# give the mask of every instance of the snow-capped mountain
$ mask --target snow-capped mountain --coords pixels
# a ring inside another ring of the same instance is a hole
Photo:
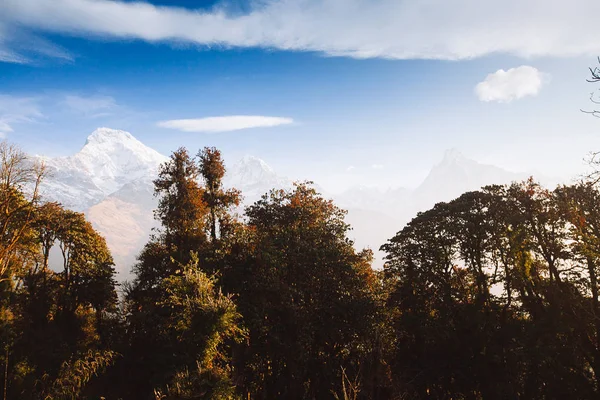
[[[292,188],[292,181],[284,177],[277,175],[273,169],[263,160],[253,156],[246,155],[236,163],[231,168],[227,170],[224,180],[225,187],[235,188],[241,190],[243,195],[245,204],[250,204],[256,201],[265,193],[274,188]]]
[[[153,194],[154,190],[153,181],[156,177],[160,165],[169,158],[146,146],[128,132],[106,128],[99,128],[89,135],[84,146],[79,152],[72,156],[52,158],[40,156],[34,157],[47,164],[49,175],[40,189],[45,200],[58,202],[71,209],[84,212],[92,224],[106,239],[115,259],[120,279],[127,278],[131,267],[154,227],[158,226],[152,214],[157,205],[157,200]],[[291,180],[278,176],[262,159],[246,155],[229,170],[225,180],[226,186],[238,188],[242,191],[246,204],[250,204],[272,188],[287,188],[292,186]]]
[[[115,259],[120,280],[127,278],[137,255],[147,241],[153,227],[158,226],[152,215],[158,201],[153,195],[153,180],[157,177],[158,167],[169,158],[142,144],[128,132],[104,128],[99,128],[90,135],[82,149],[73,156],[54,158],[40,157],[49,168],[50,175],[41,188],[47,201],[56,201],[71,209],[84,212],[93,225],[106,239]],[[448,150],[441,162],[433,168],[421,185],[414,190],[399,188],[383,191],[365,186],[356,187],[336,196],[329,196],[316,185],[316,189],[327,197],[333,197],[337,204],[348,210],[347,220],[354,228],[349,234],[359,248],[369,247],[376,252],[375,267],[381,266],[383,254],[378,251],[379,247],[413,217],[417,211],[425,210],[437,202],[451,200],[466,191],[475,190],[485,185],[497,183],[502,184],[527,178],[527,174],[517,174],[494,166],[481,164],[467,158],[455,150]],[[245,156],[229,169],[224,181],[225,186],[241,189],[245,205],[251,204],[271,189],[292,188],[292,180],[278,175],[265,161],[253,156]]]
[[[128,132],[106,128],[99,128],[90,135],[82,149],[73,156],[53,158],[39,157],[47,166],[49,174],[41,189],[44,196],[74,210],[82,211],[101,201],[109,195],[116,192],[128,183],[140,180],[151,181],[156,175],[159,165],[168,158],[141,143]]]

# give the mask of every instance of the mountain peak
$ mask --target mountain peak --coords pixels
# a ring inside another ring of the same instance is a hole
[[[458,149],[454,148],[450,148],[445,151],[444,154],[441,164],[446,165],[460,163],[466,161],[464,160],[468,160]]]
[[[246,199],[256,200],[265,193],[274,188],[287,188],[291,186],[291,182],[287,178],[278,176],[274,170],[263,160],[257,157],[246,155],[239,160],[227,173],[226,178],[226,186],[236,188],[242,190]]]
[[[72,208],[80,210],[87,208],[97,199],[102,198],[118,190],[129,182],[141,180],[151,180],[156,174],[160,164],[169,159],[143,144],[128,132],[107,128],[98,128],[89,135],[81,151],[71,156],[45,159],[47,165],[54,177],[46,181],[47,190],[55,193],[54,197]],[[65,186],[64,182],[75,182],[89,198],[82,199],[70,188]]]
[[[166,158],[159,153],[143,144],[130,133],[122,130],[101,127],[97,129],[89,135],[82,149],[75,157],[90,156],[108,158],[113,162],[120,164],[126,160],[138,159],[145,163],[155,164],[163,162]]]
[[[249,155],[244,155],[246,156],[242,157],[234,167],[234,169],[244,169],[246,170],[251,169],[257,171],[263,171],[270,174],[274,174],[273,169],[263,160],[257,157]]]
[[[130,133],[122,130],[113,129],[105,127],[100,127],[95,130],[87,137],[86,144],[96,142],[103,142],[109,140],[117,140],[121,141],[126,140],[137,140]]]

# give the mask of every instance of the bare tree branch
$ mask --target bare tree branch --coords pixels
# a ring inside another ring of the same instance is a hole
[[[591,172],[583,177],[590,185],[597,185],[600,181],[600,151],[595,152],[591,152],[585,160],[588,165],[592,168]],[[589,68],[590,76],[586,81],[590,83],[596,83],[600,82],[600,66],[599,66]],[[582,108],[581,112],[592,115],[593,117],[600,118],[600,110],[595,109],[591,110],[583,110]],[[595,96],[596,92],[590,92],[590,102],[596,105],[600,105],[600,97]],[[598,57],[598,64],[600,64],[600,57]]]
[[[587,82],[594,83],[600,81],[600,67],[596,67],[592,69],[590,66],[589,71],[590,69],[591,78],[589,78],[588,77]],[[600,57],[598,57],[598,61],[600,64]]]
[[[600,82],[600,66],[593,67],[595,68],[590,67],[589,69],[590,73],[590,77],[586,81],[590,83],[596,83]],[[600,110],[582,110],[583,113],[590,114],[595,117],[600,118]],[[595,99],[595,91],[590,94],[590,101],[591,103],[600,105],[600,100]],[[600,65],[600,57],[598,57],[598,62]]]

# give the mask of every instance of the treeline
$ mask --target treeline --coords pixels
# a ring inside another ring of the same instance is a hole
[[[383,271],[371,269],[372,251],[356,251],[349,237],[344,211],[319,195],[307,182],[288,190],[272,190],[238,216],[241,192],[222,187],[225,166],[218,150],[206,147],[194,157],[181,148],[162,166],[154,188],[159,201],[155,215],[162,225],[146,245],[133,269],[135,280],[121,286],[122,298],[118,300],[112,259],[105,243],[80,214],[40,201],[38,188],[44,174],[43,168],[31,165],[19,150],[4,143],[0,148],[0,311],[2,384],[4,399],[205,399],[594,399],[600,396],[600,306],[598,297],[600,265],[600,191],[590,182],[547,190],[532,181],[505,186],[489,186],[419,214],[382,248],[389,254]],[[62,266],[49,268],[50,248],[57,248],[62,256]]]

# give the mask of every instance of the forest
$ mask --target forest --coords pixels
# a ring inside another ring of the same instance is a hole
[[[173,153],[154,183],[159,203],[154,215],[161,224],[133,265],[134,280],[118,286],[111,254],[104,240],[80,214],[41,200],[38,188],[46,173],[43,165],[33,164],[20,149],[4,141],[0,146],[0,332],[3,399],[551,399],[596,399],[600,394],[600,192],[593,180],[548,190],[531,180],[504,186],[489,186],[421,212],[382,247],[388,256],[383,270],[371,269],[371,250],[357,251],[347,236],[350,228],[344,221],[345,212],[315,191],[310,182],[297,183],[292,190],[273,190],[240,213],[241,192],[221,185],[226,166],[217,148],[203,148],[194,157],[183,147]],[[60,266],[50,266],[51,248],[62,256]]]
[[[133,281],[117,283],[114,262],[106,242],[82,214],[43,200],[39,189],[47,174],[44,164],[33,162],[20,148],[5,141],[0,142],[0,356],[2,399],[173,399],[330,399],[334,400],[415,399],[596,399],[600,397],[600,205],[599,172],[551,190],[531,179],[506,185],[489,185],[419,213],[380,248],[387,254],[383,270],[372,269],[373,251],[354,249],[344,211],[318,193],[310,182],[297,182],[292,190],[272,190],[255,203],[242,210],[242,192],[224,187],[225,163],[218,149],[206,146],[195,155],[180,147],[161,167],[153,189],[158,201],[155,217],[160,224],[133,264]],[[600,70],[592,69],[592,82],[600,82]]]

